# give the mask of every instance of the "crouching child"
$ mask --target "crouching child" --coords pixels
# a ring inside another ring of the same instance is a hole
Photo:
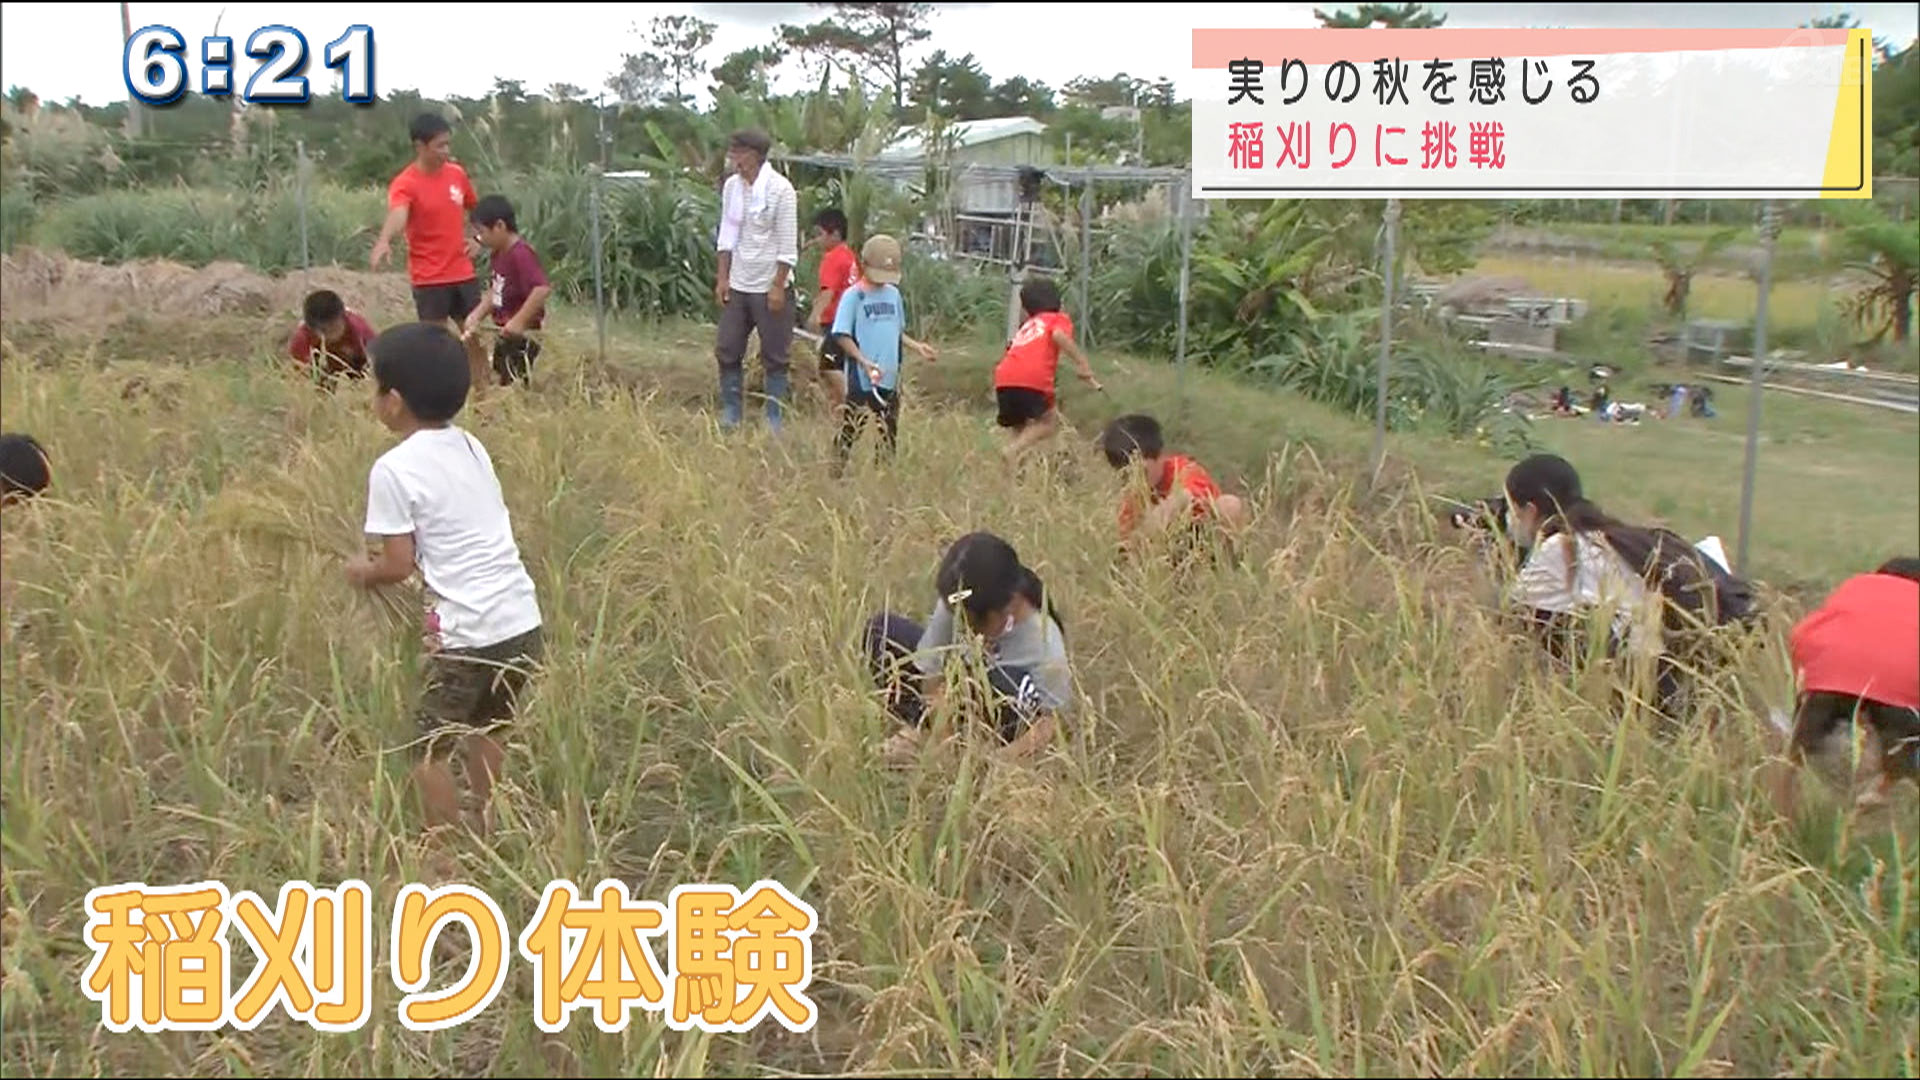
[[[954,654],[973,644],[984,648],[985,686],[964,682],[969,700],[984,701],[988,724],[1009,757],[1027,757],[1052,740],[1057,717],[1068,710],[1073,691],[1064,630],[1038,576],[1022,564],[1012,544],[990,533],[976,532],[960,538],[948,549],[935,574],[936,600],[925,626],[898,614],[882,613],[868,622],[865,644],[871,672],[894,718],[905,726],[887,743],[886,758],[895,764],[912,757],[922,745],[930,715],[946,703],[948,665],[960,659]]]
[[[1799,692],[1787,755],[1790,771],[1779,776],[1776,796],[1783,811],[1791,814],[1797,805],[1792,772],[1810,761],[1831,779],[1846,775],[1871,782],[1856,795],[1856,807],[1869,810],[1884,803],[1892,786],[1903,780],[1920,782],[1920,559],[1903,558],[1889,561],[1874,572],[1849,578],[1791,630],[1790,647]],[[1854,732],[1864,732],[1868,753],[1862,769],[1845,768],[1841,763],[1851,757]]]
[[[1151,415],[1131,414],[1112,420],[1101,436],[1101,448],[1108,463],[1126,476],[1127,488],[1118,514],[1122,555],[1136,554],[1149,539],[1173,538],[1179,558],[1204,549],[1210,540],[1220,539],[1231,554],[1233,535],[1246,524],[1247,510],[1240,497],[1224,493],[1203,466],[1189,456],[1167,452],[1161,426]]]
[[[364,316],[347,306],[338,294],[330,290],[316,290],[305,298],[301,320],[289,336],[287,350],[291,358],[301,369],[322,379],[330,386],[336,377],[363,378],[369,362],[369,348],[378,333]]]

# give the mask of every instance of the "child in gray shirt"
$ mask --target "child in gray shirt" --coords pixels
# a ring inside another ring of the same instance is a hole
[[[936,604],[926,627],[891,612],[876,616],[867,627],[866,648],[877,685],[888,697],[890,710],[909,727],[888,744],[889,756],[900,756],[916,746],[926,707],[943,693],[945,662],[976,636],[984,647],[995,725],[1001,738],[1015,754],[1023,756],[1051,738],[1054,717],[1071,707],[1072,685],[1064,632],[1036,574],[1021,564],[1013,546],[991,533],[975,532],[952,544],[936,574]],[[968,635],[959,634],[955,610],[962,612]],[[912,668],[914,679],[900,670],[903,660]]]

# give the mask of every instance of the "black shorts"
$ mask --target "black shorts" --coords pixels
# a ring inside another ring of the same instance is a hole
[[[819,368],[822,373],[843,372],[847,356],[836,335],[829,332],[822,337],[819,355]]]
[[[447,320],[463,321],[480,302],[480,288],[476,278],[464,282],[427,286],[415,286],[412,290],[418,321],[437,323]]]
[[[1920,780],[1920,711],[1834,693],[1812,692],[1802,696],[1797,711],[1791,745],[1793,756],[1802,760],[1833,747],[1827,741],[1835,735],[1850,733],[1855,715],[1874,733],[1880,743],[1881,771],[1893,779],[1910,778]]]
[[[511,385],[517,381],[526,381],[530,376],[531,367],[541,352],[539,342],[529,338],[502,334],[495,342],[492,353],[493,369],[501,385]]]
[[[871,674],[893,717],[916,729],[924,724],[926,704],[919,688],[920,674],[911,661],[923,632],[920,623],[888,611],[870,618],[863,639]],[[1027,669],[996,664],[989,665],[987,686],[969,686],[961,695],[977,707],[973,714],[988,721],[1005,744],[1013,742],[1041,717],[1039,686]]]
[[[488,728],[511,719],[533,668],[543,659],[543,632],[539,627],[491,646],[475,649],[447,649],[427,657],[424,692],[419,709],[419,725],[430,740],[427,753],[437,756],[449,751],[447,735],[482,733]]]
[[[1000,427],[1015,428],[1022,427],[1047,415],[1054,407],[1053,394],[1026,388],[997,388],[996,393],[998,408],[998,423]]]

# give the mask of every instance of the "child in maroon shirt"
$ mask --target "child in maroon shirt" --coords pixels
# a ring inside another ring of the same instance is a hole
[[[295,363],[310,370],[317,369],[329,376],[363,377],[367,372],[370,345],[377,333],[367,320],[358,313],[346,307],[338,294],[329,290],[319,290],[310,294],[304,302],[303,317],[288,341],[288,352]]]
[[[477,238],[490,252],[491,287],[467,319],[464,330],[468,341],[474,340],[484,315],[491,313],[499,334],[492,353],[493,368],[502,385],[527,379],[541,346],[527,334],[542,327],[550,286],[538,256],[518,233],[514,210],[504,196],[490,195],[480,200],[473,214]]]

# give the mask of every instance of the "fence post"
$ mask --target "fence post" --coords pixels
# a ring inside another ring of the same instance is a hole
[[[1389,392],[1389,368],[1394,316],[1396,265],[1396,245],[1401,208],[1399,199],[1389,199],[1385,210],[1383,279],[1384,292],[1381,322],[1381,338],[1378,362],[1376,414],[1371,468],[1375,481],[1384,462],[1387,408]]]
[[[603,283],[601,210],[602,192],[602,169],[593,166],[590,211],[592,234],[592,251],[598,349],[597,358],[602,365],[606,362],[606,314]]]
[[[1188,311],[1190,286],[1192,173],[1188,172],[1181,180],[1179,206],[1181,237],[1181,265],[1178,294],[1179,298],[1176,362],[1176,398],[1180,414],[1184,417],[1186,401],[1184,390],[1185,371],[1187,364]]]
[[[307,206],[307,184],[308,164],[304,149],[304,139],[296,141],[297,156],[296,163],[296,181],[303,277],[303,288],[307,283],[307,277],[310,272],[309,237]]]
[[[1083,173],[1084,181],[1081,196],[1081,264],[1078,285],[1078,301],[1083,339],[1090,347],[1093,343],[1091,310],[1089,304],[1089,280],[1091,264],[1090,245],[1090,224],[1092,208],[1092,172],[1088,169]]]
[[[1750,576],[1749,551],[1763,385],[1762,374],[1767,355],[1768,314],[1772,269],[1778,226],[1777,206],[1772,199],[1763,204],[1761,223],[1762,246],[1750,376],[1750,400],[1736,554],[1736,571]]]

